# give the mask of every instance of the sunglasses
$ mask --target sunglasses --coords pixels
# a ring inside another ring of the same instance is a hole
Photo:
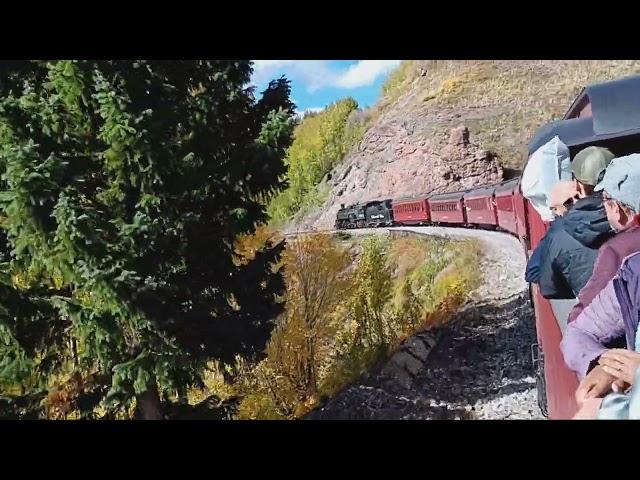
[[[578,194],[577,194],[572,197],[568,199],[562,204],[565,208],[569,208],[571,206],[577,201],[579,200],[579,198]]]

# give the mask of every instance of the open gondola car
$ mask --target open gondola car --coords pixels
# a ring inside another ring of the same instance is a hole
[[[562,120],[550,123],[539,130],[530,143],[529,156],[553,137],[558,136],[570,149],[571,159],[580,150],[590,145],[605,146],[618,156],[640,152],[640,77],[636,76],[586,87],[578,97]],[[547,300],[541,296],[536,286],[533,286],[533,295],[536,317],[536,326],[538,341],[541,348],[549,416],[555,419],[571,418],[575,414],[577,407],[574,396],[578,383],[575,373],[568,369],[560,349],[560,344],[570,310],[574,302],[559,300]],[[526,222],[528,235],[527,248],[529,254],[535,249],[547,230],[547,226],[527,201],[527,207],[524,219],[520,213],[519,220]]]

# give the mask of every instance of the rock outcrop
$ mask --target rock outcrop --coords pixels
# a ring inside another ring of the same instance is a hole
[[[498,158],[470,141],[468,129],[463,125],[451,129],[445,144],[416,135],[413,123],[397,121],[374,127],[367,132],[357,149],[332,173],[328,182],[331,192],[327,201],[317,216],[309,216],[302,226],[306,228],[331,228],[337,211],[341,203],[348,204],[376,199],[393,198],[423,194],[444,193],[478,186],[499,183],[503,178],[503,171]]]

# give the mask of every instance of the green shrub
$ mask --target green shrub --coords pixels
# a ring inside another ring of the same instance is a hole
[[[269,203],[268,211],[272,219],[278,222],[288,220],[299,211],[320,203],[328,193],[328,189],[319,188],[321,181],[361,138],[364,131],[364,125],[357,121],[350,121],[351,114],[358,110],[357,102],[350,97],[336,102],[317,114],[305,116],[295,130],[293,143],[287,152],[286,160],[287,168],[286,178],[288,187],[275,196]]]

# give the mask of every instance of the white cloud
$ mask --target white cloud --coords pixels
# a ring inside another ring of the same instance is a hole
[[[273,68],[277,68],[291,64],[295,62],[295,60],[253,60],[254,64],[254,70],[257,71],[264,69]]]
[[[324,107],[311,107],[306,109],[301,113],[318,113],[324,110],[326,108]]]
[[[351,65],[347,71],[343,73],[335,80],[334,85],[338,87],[347,88],[354,88],[371,85],[381,76],[386,74],[399,65],[400,60],[360,60],[357,64]]]
[[[309,93],[313,93],[323,88],[332,87],[351,89],[371,85],[381,76],[386,74],[399,64],[401,60],[361,60],[345,69],[338,69],[327,60],[254,60],[254,71],[252,82],[256,84],[261,84],[273,78],[274,75],[284,71],[288,78],[303,82]]]
[[[311,107],[302,111],[298,110],[297,109],[296,114],[298,117],[302,117],[307,113],[318,113],[324,110],[326,108],[324,107]]]

